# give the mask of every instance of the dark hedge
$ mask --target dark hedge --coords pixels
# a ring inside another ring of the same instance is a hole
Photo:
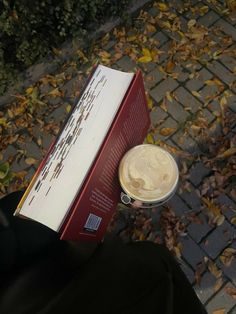
[[[98,26],[108,17],[121,15],[130,0],[33,0],[2,0],[0,3],[0,94],[3,93],[10,81],[13,81],[16,73],[25,69],[33,64],[42,57],[49,53],[50,49],[57,47],[66,40],[75,36],[81,36],[88,30]]]

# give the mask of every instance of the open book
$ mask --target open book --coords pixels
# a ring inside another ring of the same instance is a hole
[[[131,147],[143,142],[150,123],[141,73],[126,73],[106,67],[102,65],[98,65],[90,76],[86,86],[78,102],[74,107],[57,138],[52,144],[47,154],[38,169],[16,210],[15,214],[24,216],[37,221],[60,233],[62,239],[80,240],[99,240],[103,238],[105,231],[119,200],[119,185],[117,174],[119,162],[125,152]]]

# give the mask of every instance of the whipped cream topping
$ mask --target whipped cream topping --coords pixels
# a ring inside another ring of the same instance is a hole
[[[119,170],[119,175],[120,183],[124,191],[132,197],[132,198],[146,202],[150,202],[162,200],[172,193],[176,186],[178,181],[178,167],[173,157],[165,150],[157,146],[149,144],[145,144],[134,147],[125,154],[120,163]]]

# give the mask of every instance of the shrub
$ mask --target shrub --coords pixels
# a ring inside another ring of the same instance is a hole
[[[53,47],[57,47],[68,38],[84,34],[87,30],[92,29],[91,26],[96,27],[109,16],[117,16],[122,12],[129,1],[127,0],[34,0],[2,0],[0,3],[0,77],[1,84],[0,89],[0,95],[4,91],[9,81],[12,81],[17,71],[21,71],[35,63],[40,58],[46,55]]]

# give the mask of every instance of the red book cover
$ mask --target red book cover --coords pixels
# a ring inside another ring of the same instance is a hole
[[[73,111],[56,140],[51,146],[47,155],[42,162],[25,195],[18,206],[17,213],[43,223],[61,234],[61,239],[84,241],[99,241],[103,239],[108,225],[120,199],[121,190],[118,179],[118,168],[121,158],[128,149],[143,142],[150,125],[150,120],[141,71],[131,76],[127,72],[125,78],[115,70],[100,66],[91,75],[86,88],[81,96],[79,104]],[[116,107],[109,106],[113,99],[121,97],[121,102],[117,102]],[[113,71],[117,72],[116,82],[109,82],[113,76]],[[119,86],[123,84],[121,88],[122,92],[119,91]]]

